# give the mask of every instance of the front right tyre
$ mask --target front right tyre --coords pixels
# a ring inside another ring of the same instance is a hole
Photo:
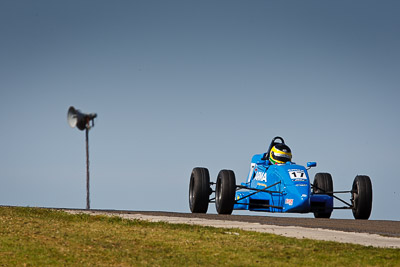
[[[212,191],[210,187],[210,179],[209,172],[207,168],[202,168],[198,167],[193,169],[190,177],[189,194],[189,203],[190,209],[192,213],[206,213],[208,209],[209,201],[209,196]]]

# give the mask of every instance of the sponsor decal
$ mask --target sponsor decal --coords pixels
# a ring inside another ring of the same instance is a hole
[[[255,176],[254,180],[261,181],[262,181],[266,182],[267,180],[266,173],[264,172],[257,172]]]
[[[286,199],[285,201],[285,205],[286,204],[290,206],[294,205],[293,204],[293,199]]]

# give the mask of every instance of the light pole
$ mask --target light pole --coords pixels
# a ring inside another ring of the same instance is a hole
[[[86,187],[87,191],[86,204],[86,209],[90,209],[90,184],[89,161],[89,131],[93,126],[94,128],[94,120],[97,116],[97,114],[95,113],[91,113],[89,114],[83,113],[79,110],[76,109],[72,106],[68,109],[67,118],[68,123],[72,128],[77,127],[80,131],[86,130],[86,139],[85,137],[86,143]],[[90,121],[92,121],[92,125],[90,125]]]

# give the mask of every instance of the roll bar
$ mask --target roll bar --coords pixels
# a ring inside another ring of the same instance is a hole
[[[285,144],[284,139],[281,137],[277,136],[273,138],[266,153],[264,155],[262,159],[262,160],[266,160],[268,159],[268,155],[269,155],[272,148],[274,146],[279,143]],[[277,140],[280,140],[280,142],[277,142]]]

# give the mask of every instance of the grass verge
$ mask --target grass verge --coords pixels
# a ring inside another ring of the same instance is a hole
[[[153,223],[136,220],[126,220],[116,217],[82,215],[71,215],[64,212],[45,209],[12,207],[0,207],[0,266],[24,265],[29,266],[131,266],[209,266],[213,265],[228,266],[285,266],[289,265],[328,266],[400,266],[400,249],[385,249],[323,241],[301,240],[260,233],[248,232],[236,229],[229,229],[161,223]]]

